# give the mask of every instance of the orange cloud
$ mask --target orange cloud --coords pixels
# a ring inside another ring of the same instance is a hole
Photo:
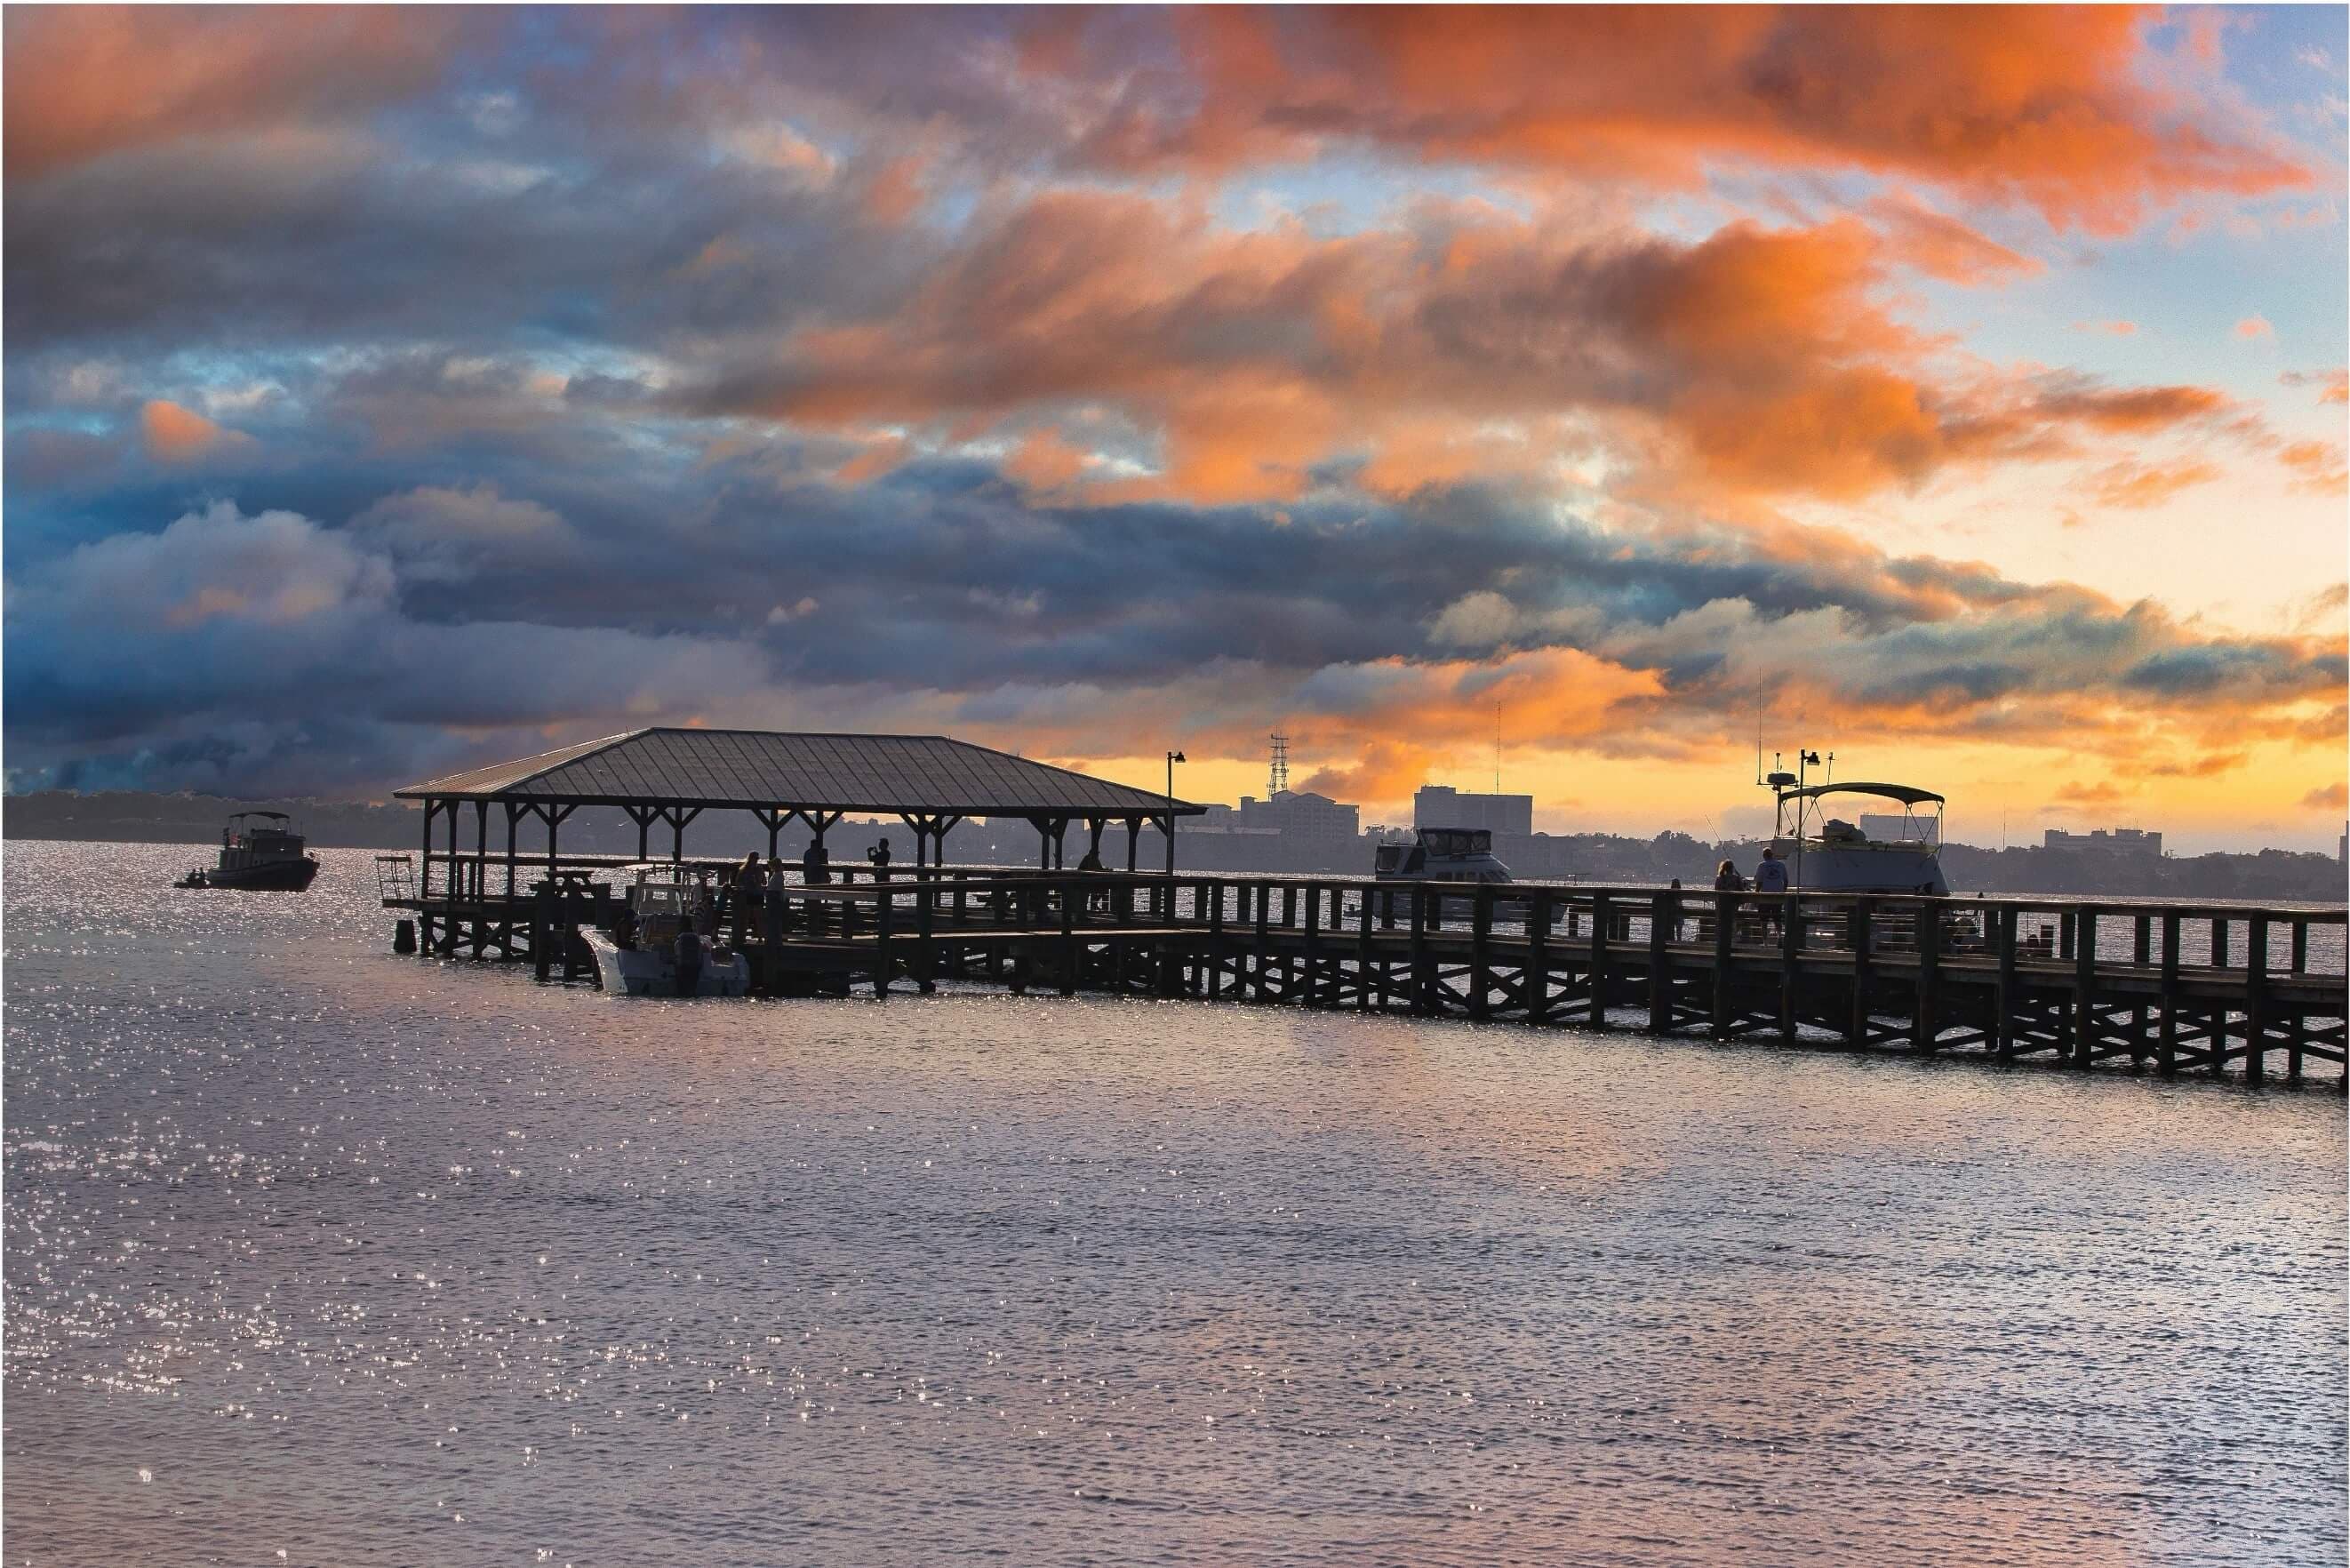
[[[1032,432],[1003,465],[1003,472],[1031,490],[1044,492],[1061,490],[1082,472],[1087,453],[1062,440],[1056,431],[1046,427]]]
[[[2095,333],[2121,337],[2135,336],[2139,330],[2137,324],[2131,320],[2117,318],[2100,321],[2077,321],[2072,324],[2071,330],[2081,333]]]
[[[1366,6],[1274,11],[1206,8],[1177,14],[1191,69],[1163,94],[1135,93],[1092,131],[1087,150],[1097,161],[1135,170],[1180,163],[1212,169],[1299,156],[1330,141],[1362,140],[1430,158],[1509,161],[1595,176],[1693,183],[1706,166],[1727,162],[1907,173],[1981,199],[2022,199],[2059,224],[2110,234],[2133,228],[2147,208],[2198,191],[2252,193],[2309,183],[2311,172],[2251,127],[2215,128],[2180,94],[2156,88],[2143,31],[2152,14],[2134,7],[1467,7]],[[1057,36],[1028,55],[1030,68],[1101,79],[1125,35],[1106,24],[1089,51],[1071,42],[1069,17],[1039,24]]]
[[[2012,268],[1994,246],[1898,207],[1894,238],[1856,219],[1782,230],[1738,222],[1694,244],[1566,229],[1485,209],[1430,210],[1414,226],[1322,237],[1294,224],[1239,232],[1141,195],[1064,188],[981,213],[967,244],[868,316],[804,330],[767,359],[679,395],[691,412],[754,415],[842,430],[879,423],[939,426],[962,438],[1107,406],[1159,443],[1155,474],[1097,483],[1096,499],[1178,496],[1203,503],[1294,499],[1323,464],[1354,462],[1365,488],[1399,495],[1433,482],[1532,474],[1594,440],[1691,496],[1804,494],[1846,499],[1919,483],[1944,467],[2058,455],[2074,450],[2074,434],[2144,434],[2223,412],[2221,394],[2197,387],[2111,388],[2081,376],[1954,381],[1934,369],[1940,346],[1897,321],[1877,300],[1891,269],[1938,245],[1943,272]]]
[[[2296,474],[2295,488],[2320,494],[2340,492],[2350,480],[2350,465],[2345,465],[2345,450],[2340,444],[2323,441],[2308,441],[2287,444],[2278,453],[2280,460]]]
[[[2161,505],[2181,492],[2220,477],[2220,469],[2210,462],[2189,461],[2166,465],[2123,462],[2107,467],[2094,477],[2091,487],[2098,503],[2109,508],[2145,509]]]
[[[36,178],[69,164],[130,148],[188,136],[241,131],[299,122],[347,119],[416,90],[435,78],[466,18],[430,8],[288,6],[258,13],[240,6],[13,6],[5,13],[5,171],[11,178]]]
[[[225,448],[251,443],[251,438],[226,429],[206,418],[174,403],[158,400],[146,402],[140,410],[140,427],[145,448],[151,457],[168,462],[189,462]]]
[[[2318,389],[2318,401],[2322,404],[2342,404],[2350,401],[2350,370],[2336,369],[2329,371],[2314,373],[2286,372],[2279,378],[2282,384],[2297,387],[2314,384]]]
[[[2273,326],[2262,317],[2255,315],[2239,320],[2231,329],[2232,336],[2240,339],[2274,338]]]
[[[836,483],[846,485],[861,484],[884,476],[902,464],[911,453],[911,445],[902,438],[889,437],[876,441],[838,467],[832,475]]]
[[[2338,782],[2312,790],[2302,797],[2301,804],[2305,807],[2340,811],[2350,805],[2350,787]]]
[[[1946,281],[1964,285],[1980,285],[2042,272],[2044,264],[1991,240],[1966,223],[1932,210],[1911,197],[1895,193],[1871,202],[1867,211],[1884,226],[1894,253],[1903,262]]]

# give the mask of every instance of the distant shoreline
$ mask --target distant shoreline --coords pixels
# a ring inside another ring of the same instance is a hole
[[[2155,858],[2113,857],[2032,846],[1996,850],[1952,842],[1941,853],[1945,876],[1954,893],[2137,898],[2299,901],[2331,905],[2345,902],[2345,869],[2334,856],[2272,850]],[[296,800],[253,801],[124,792],[82,795],[53,791],[0,797],[0,836],[7,840],[216,846],[225,818],[237,811],[286,810],[314,848],[414,852],[421,845],[421,813],[404,803],[380,805]],[[1522,857],[1497,843],[1521,880],[1661,885],[1677,877],[1690,888],[1711,887],[1715,864],[1728,857],[1749,873],[1762,844],[1750,840],[1710,844],[1676,833],[1649,839],[1597,834],[1542,836],[1528,841],[1538,852]],[[1178,868],[1205,874],[1350,875],[1369,870],[1373,846],[1366,839],[1359,866],[1284,865],[1277,839],[1263,846],[1271,854],[1235,855],[1243,841],[1232,835],[1178,838]],[[951,861],[1032,865],[1036,838],[1028,826],[972,823],[958,830],[948,846]],[[633,853],[637,832],[616,812],[587,811],[563,831],[565,846],[584,853]],[[835,858],[859,858],[879,836],[899,831],[898,824],[844,821],[827,836]],[[704,830],[691,846],[697,854],[731,857],[764,842],[748,821],[733,838]],[[524,857],[544,852],[543,830],[525,823],[518,848]],[[796,858],[806,836],[787,833],[782,849]],[[472,848],[476,823],[460,822],[459,847]],[[489,826],[492,854],[503,854],[503,822]],[[1161,851],[1152,846],[1141,863],[1159,866]]]

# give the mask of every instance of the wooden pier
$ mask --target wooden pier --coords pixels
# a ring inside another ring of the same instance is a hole
[[[750,955],[755,992],[776,997],[965,984],[1070,994],[1080,992],[1605,1028],[1842,1049],[2024,1060],[2342,1087],[2345,1050],[2345,909],[1961,897],[1729,894],[1659,888],[1374,882],[1357,878],[1099,873],[927,866],[788,888],[772,933],[763,910],[722,922],[722,937]],[[421,886],[387,888],[385,905],[416,918],[425,954],[527,960],[547,979],[594,971],[578,928],[608,922],[615,907],[592,857],[561,857],[509,893],[492,857],[426,854]]]

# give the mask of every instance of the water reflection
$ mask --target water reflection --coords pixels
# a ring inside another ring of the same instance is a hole
[[[898,1562],[987,1552],[1025,1562],[2307,1562],[2342,1552],[2344,1137],[2336,1102],[2180,1085],[1219,1006],[972,996],[767,1005],[621,1002],[505,971],[391,959],[364,856],[338,855],[303,899],[158,894],[182,853],[14,845],[6,896],[7,1520],[12,1552],[42,1562]]]

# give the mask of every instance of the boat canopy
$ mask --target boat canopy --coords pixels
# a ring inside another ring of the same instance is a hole
[[[249,817],[256,817],[285,821],[291,820],[289,814],[276,811],[260,810],[254,810],[233,814],[228,820],[234,821]]]
[[[1945,797],[1938,794],[1905,785],[1883,783],[1833,783],[1784,791],[1781,796],[1783,800],[1814,798],[1831,794],[1848,793],[1872,795],[1894,800],[1908,805],[1929,802],[1939,805],[1946,804]]]

